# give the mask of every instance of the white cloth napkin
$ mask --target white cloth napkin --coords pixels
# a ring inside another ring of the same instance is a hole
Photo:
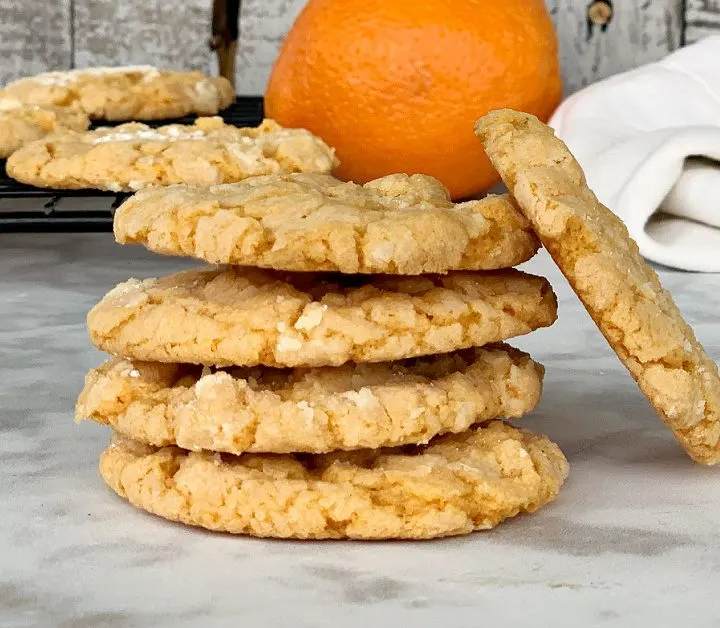
[[[567,144],[585,171],[589,184],[600,200],[622,219],[645,257],[660,264],[691,271],[720,272],[720,36],[713,36],[675,52],[661,61],[601,81],[569,97],[558,109],[549,123]]]

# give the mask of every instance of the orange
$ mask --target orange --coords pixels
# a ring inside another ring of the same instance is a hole
[[[436,176],[450,189],[453,198],[469,197],[499,180],[473,133],[474,121],[490,110],[507,107],[531,113],[546,121],[559,102],[562,92],[555,33],[543,0],[310,0],[287,36],[272,73],[265,97],[266,114],[286,126],[308,128],[336,148],[341,164],[336,172],[337,177],[361,183],[394,172],[421,173]]]

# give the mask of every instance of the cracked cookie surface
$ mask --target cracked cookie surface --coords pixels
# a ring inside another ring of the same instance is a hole
[[[102,67],[45,73],[20,79],[10,83],[0,91],[0,96],[13,97],[28,103],[43,105],[76,106],[83,110],[91,119],[102,119],[112,121],[139,120],[151,120],[182,117],[189,114],[214,115],[234,102],[235,96],[231,83],[223,77],[210,77],[201,72],[163,70],[150,66],[126,66],[122,67]]]
[[[663,420],[693,460],[706,464],[720,463],[720,380],[716,363],[708,357],[670,295],[661,285],[656,273],[645,263],[622,221],[600,203],[588,187],[582,170],[563,142],[554,137],[552,130],[532,116],[507,110],[493,112],[477,121],[476,130],[488,155],[551,255],[612,347]]]
[[[359,364],[310,369],[275,369],[264,367],[212,371],[198,366],[137,362],[116,358],[89,372],[76,407],[76,419],[88,418],[110,426],[123,435],[154,446],[176,445],[189,450],[209,450],[238,454],[246,452],[284,453],[303,452],[317,453],[422,443],[442,433],[461,433],[474,424],[500,418],[518,418],[532,410],[541,397],[543,368],[526,354],[504,345],[389,363]]]
[[[51,134],[66,131],[81,131],[87,129],[90,123],[88,117],[79,109],[68,107],[42,106],[27,104],[16,99],[0,97],[0,158],[6,158],[25,144],[39,139]]]
[[[447,352],[511,338],[554,323],[558,302],[547,280],[511,269],[481,273],[459,272],[436,276],[405,277],[391,276],[358,276],[300,273],[284,273],[237,267],[214,269],[186,271],[158,279],[128,280],[109,292],[88,314],[87,324],[92,343],[110,354],[137,360],[227,366],[338,366],[347,362],[379,362]]]
[[[250,178],[235,184],[222,185],[203,190],[187,186],[143,190],[126,201],[116,212],[114,224],[115,237],[120,244],[141,244],[158,253],[196,257],[212,263],[227,263],[297,271],[339,271],[345,273],[382,273],[410,275],[461,270],[482,270],[511,267],[528,260],[540,246],[528,223],[507,195],[454,204],[440,181],[424,175],[390,175],[362,185],[344,183],[326,174],[294,174]]]
[[[182,183],[203,186],[238,181],[253,176],[290,172],[329,172],[336,162],[333,151],[320,139],[304,129],[287,129],[268,119],[256,128],[240,128],[224,123],[220,117],[198,118],[192,125],[174,124],[153,128],[141,123],[130,123],[79,133],[67,133],[32,142],[15,152],[7,162],[7,173],[17,180],[34,186],[58,189],[98,189],[118,192],[133,191],[149,186],[165,186]]]
[[[278,538],[426,539],[492,528],[506,518],[534,511],[555,498],[568,472],[567,461],[558,447],[546,438],[498,422],[459,434],[439,437],[426,446],[313,455],[225,454],[187,451],[176,447],[155,448],[118,436],[100,458],[100,472],[107,485],[133,505],[164,518],[217,531]]]

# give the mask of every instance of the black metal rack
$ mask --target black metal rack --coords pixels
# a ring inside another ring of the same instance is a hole
[[[0,202],[4,199],[39,199],[30,209],[9,207],[7,202],[0,204],[0,232],[91,231],[111,231],[114,210],[130,195],[123,193],[105,192],[97,190],[53,190],[39,188],[22,184],[8,177],[5,167],[5,160],[0,160]],[[237,126],[256,126],[264,119],[263,99],[259,97],[238,97],[235,103],[219,114],[227,123]],[[84,210],[65,209],[61,201],[68,198],[98,198],[100,208]],[[173,123],[190,124],[198,117],[193,115],[177,119],[152,121],[145,123],[155,127]],[[91,127],[114,126],[122,123],[97,121]],[[41,199],[46,199],[40,207]]]

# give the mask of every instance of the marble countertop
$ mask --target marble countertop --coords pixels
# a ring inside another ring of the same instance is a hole
[[[109,234],[74,235],[2,234],[0,238],[0,627],[114,627],[257,626],[261,628],[387,625],[472,627],[481,625],[578,627],[582,626],[720,626],[720,470],[698,467],[686,457],[657,418],[547,257],[541,253],[526,267],[550,278],[560,298],[560,320],[553,328],[537,332],[515,342],[547,366],[545,396],[539,408],[522,423],[547,434],[561,445],[571,464],[571,475],[557,502],[533,516],[516,518],[493,531],[440,541],[376,543],[267,541],[213,534],[172,524],[135,510],[106,489],[96,473],[97,457],[108,441],[109,431],[93,424],[74,425],[71,409],[87,369],[101,362],[103,356],[90,346],[84,328],[85,313],[113,285],[128,278],[154,276],[192,265],[186,261],[155,256],[139,248],[115,246]],[[720,355],[720,276],[661,271],[661,276],[712,356]]]

